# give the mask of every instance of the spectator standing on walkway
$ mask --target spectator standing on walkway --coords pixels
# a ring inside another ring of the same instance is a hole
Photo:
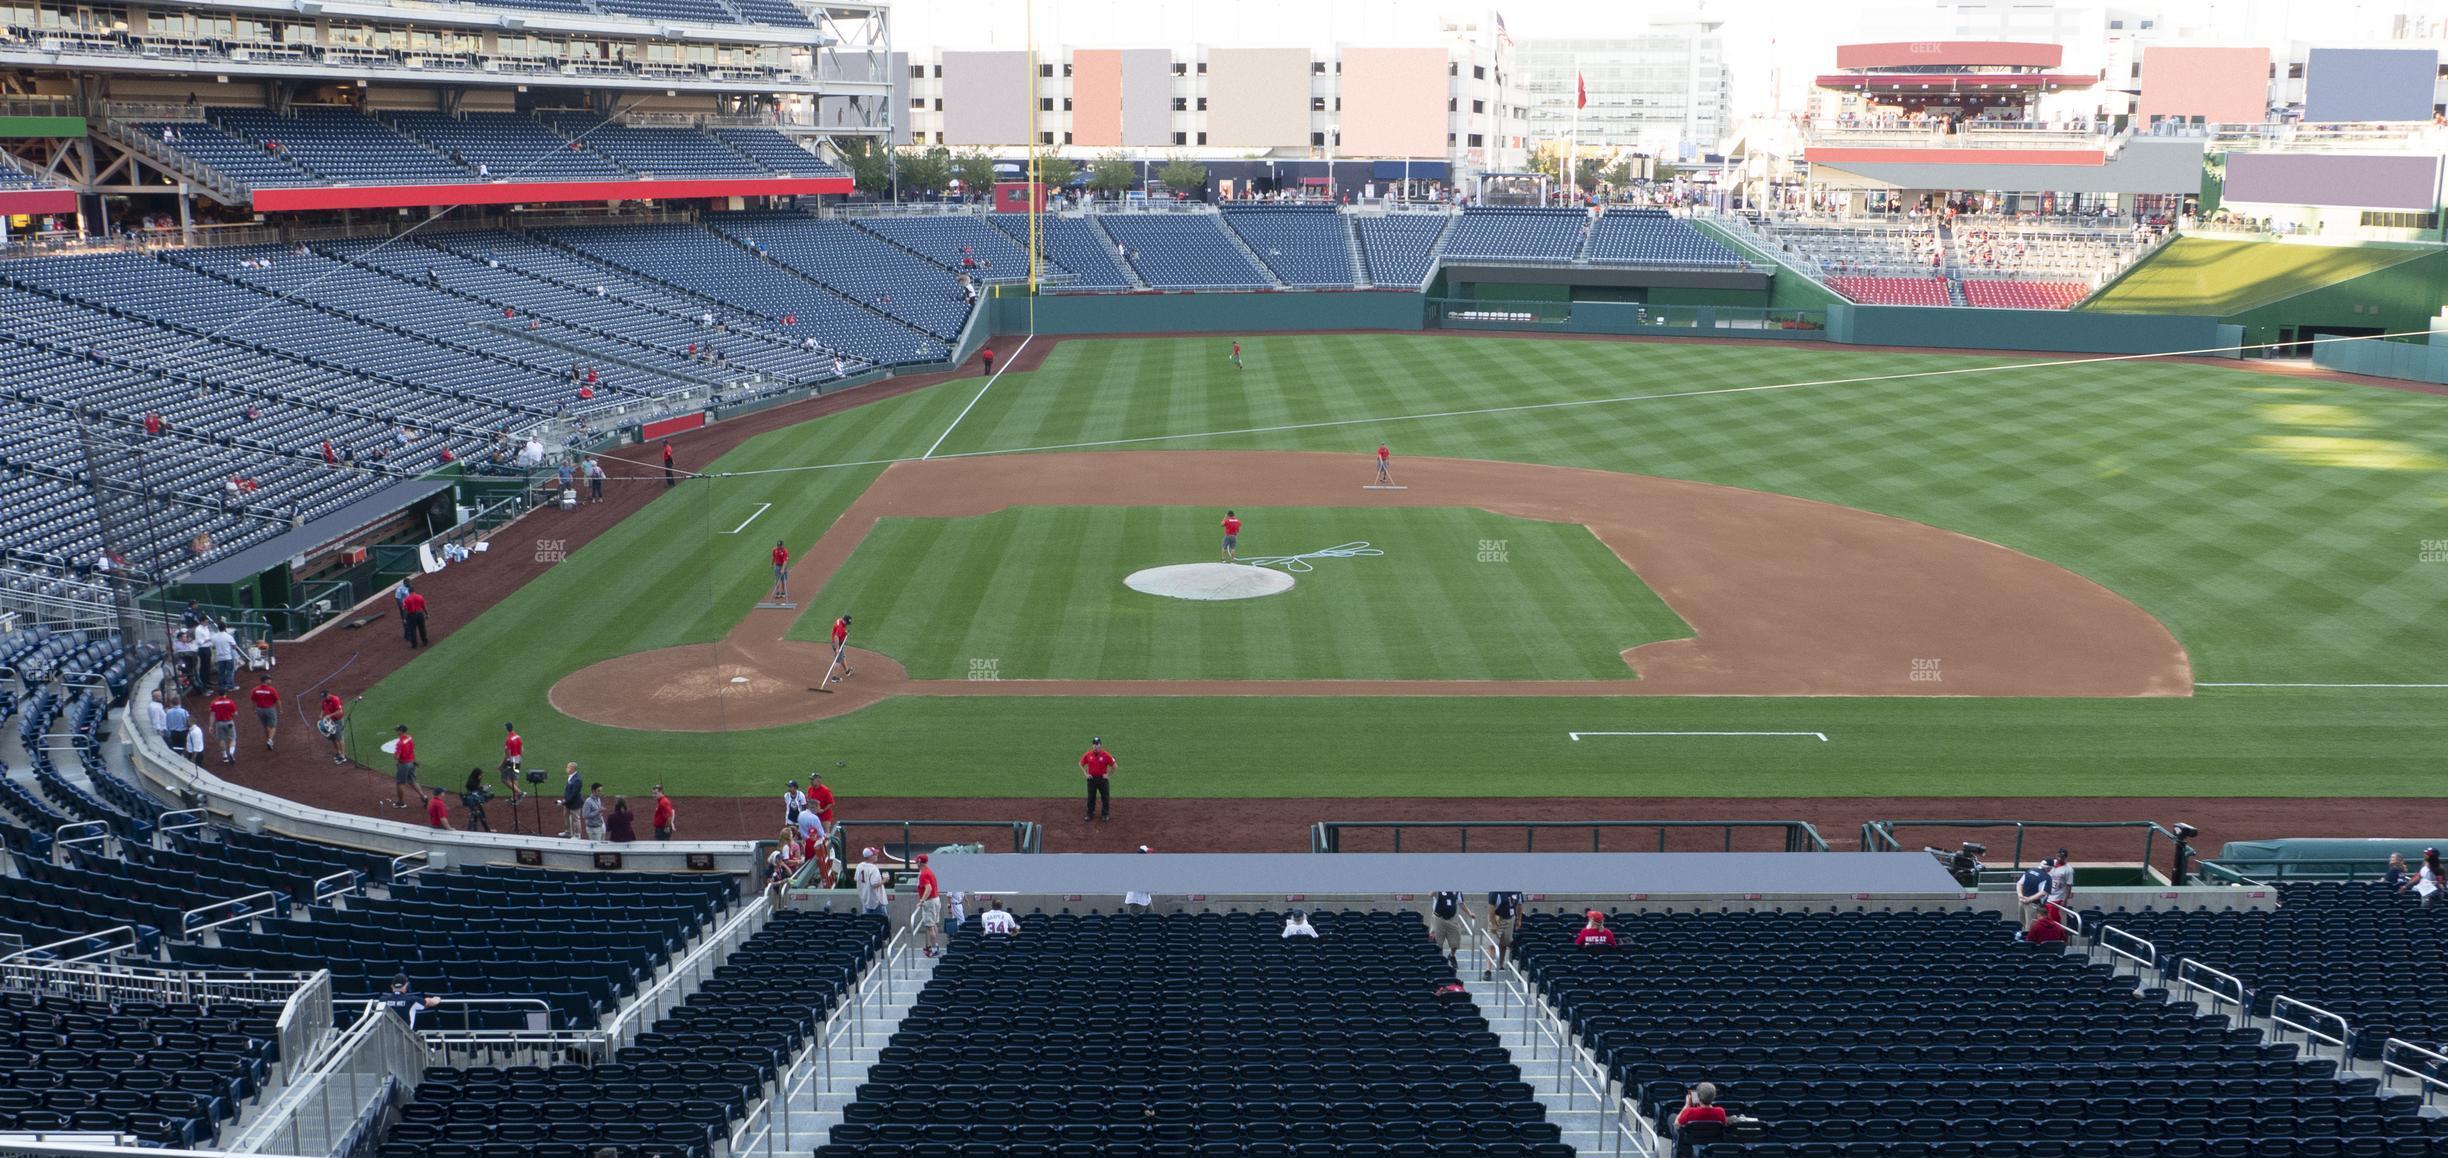
[[[633,843],[636,838],[633,816],[625,797],[615,797],[611,808],[604,820],[607,839],[616,843]]]
[[[239,647],[234,633],[225,622],[215,625],[211,638],[215,676],[214,690],[231,690],[235,688],[235,675],[239,659]]]
[[[605,838],[606,804],[603,794],[603,784],[597,781],[581,803],[581,819],[586,839],[597,842]]]
[[[861,860],[854,871],[861,914],[885,915],[888,911],[889,893],[881,868],[877,863],[878,850],[872,846],[862,849]]]
[[[943,922],[943,902],[939,883],[928,861],[928,854],[917,854],[915,860],[919,867],[915,920],[926,941],[925,955],[932,958],[938,954],[938,942]]]
[[[174,700],[165,707],[161,730],[165,743],[175,752],[185,750],[191,714],[184,704]]]
[[[794,777],[786,782],[786,791],[782,794],[783,820],[785,824],[796,825],[800,813],[808,804],[807,794],[801,790],[797,781]]]
[[[200,720],[191,719],[184,733],[184,750],[190,762],[201,766],[205,758],[206,748],[205,732]]]
[[[1458,958],[1465,939],[1463,921],[1470,914],[1458,891],[1442,891],[1432,894],[1428,923],[1430,935],[1449,965],[1458,965]]]
[[[2044,858],[2023,872],[2017,883],[2017,898],[2021,907],[2022,925],[2028,930],[2040,916],[2050,888],[2050,872],[2054,863],[2048,858]]]
[[[676,806],[658,783],[654,788],[657,799],[650,819],[655,839],[666,841],[673,839],[676,832]]]
[[[585,785],[576,762],[567,762],[561,802],[565,815],[565,837],[572,839],[583,839],[586,833],[581,819],[585,796]]]
[[[2056,851],[2049,873],[2049,883],[2046,895],[2048,903],[2061,907],[2069,906],[2074,887],[2074,872],[2067,849],[2061,848]]]
[[[150,694],[146,709],[146,718],[148,726],[159,736],[167,740],[169,733],[166,709],[161,691],[157,689]]]
[[[590,492],[589,503],[599,503],[603,501],[603,486],[605,479],[605,474],[598,458],[589,457],[586,463],[585,472]]]
[[[832,832],[835,824],[835,797],[832,791],[825,785],[821,774],[811,773],[808,791],[807,807],[813,810],[821,825],[821,832],[828,834]]]

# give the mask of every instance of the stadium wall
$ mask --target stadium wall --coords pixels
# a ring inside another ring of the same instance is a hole
[[[2313,348],[2313,361],[2320,367],[2338,372],[2444,385],[2448,385],[2448,341],[2436,337],[2428,344],[2392,341],[2340,342],[2326,343]]]
[[[2143,354],[2215,349],[2237,344],[2236,329],[2214,317],[2101,314],[2061,311],[1876,306],[1845,304],[1826,309],[1828,340],[1845,344],[1954,349],[2001,349],[2112,354]]]
[[[2439,251],[2239,312],[2223,320],[2243,327],[2247,343],[2279,342],[2290,329],[2297,338],[2320,333],[2423,332],[2448,298],[2448,249]]]
[[[1419,330],[1425,327],[1422,294],[1390,292],[1276,294],[1257,293],[1042,295],[1036,300],[1035,329],[1038,333],[1068,335],[1111,333],[1206,333],[1317,330]],[[1001,334],[1027,333],[1030,327],[1029,299],[1025,294],[995,298],[994,332]]]

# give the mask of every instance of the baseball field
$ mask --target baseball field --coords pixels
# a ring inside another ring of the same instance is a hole
[[[2448,398],[2189,361],[1918,354],[1795,346],[1359,334],[1246,336],[1240,369],[1220,339],[1039,340],[1014,369],[880,397],[746,440],[677,487],[616,467],[615,489],[648,501],[562,557],[548,510],[514,524],[479,567],[539,553],[536,577],[470,619],[437,599],[438,643],[366,689],[354,715],[362,737],[410,723],[430,768],[491,767],[504,721],[518,723],[533,764],[575,759],[617,791],[764,798],[789,777],[821,770],[844,800],[939,798],[945,813],[1076,794],[1078,752],[1097,734],[1117,753],[1117,817],[1141,800],[1317,799],[1292,825],[1397,798],[1471,798],[1490,817],[1537,798],[1609,798],[1644,816],[1643,798],[1804,798],[2422,798],[2410,818],[2437,820],[2435,763],[2448,727]],[[1245,521],[1238,548],[1297,580],[1287,593],[1224,603],[1167,599],[1122,585],[1139,568],[1214,561],[1225,508]],[[853,615],[852,678],[820,689],[833,619]],[[777,540],[793,552],[792,608],[762,610]],[[1370,489],[1380,441],[1400,490]]]

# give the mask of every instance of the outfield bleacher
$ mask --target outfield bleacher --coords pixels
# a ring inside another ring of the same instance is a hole
[[[1046,214],[1037,216],[1038,242],[1042,257],[1070,276],[1067,289],[1132,289],[1131,277],[1124,271],[1113,248],[1096,234],[1094,227],[1080,217]],[[1028,214],[996,213],[989,216],[990,223],[1020,244],[1027,245],[1030,234],[1030,218]]]
[[[1947,281],[1940,277],[1922,276],[1829,275],[1825,280],[1830,287],[1852,301],[1870,304],[1909,306],[1947,306],[1953,304]]]
[[[1632,264],[1711,268],[1738,267],[1745,264],[1737,254],[1684,221],[1660,209],[1611,209],[1596,220],[1590,235],[1589,260],[1594,264]]]
[[[1381,287],[1423,287],[1432,271],[1436,244],[1455,219],[1449,214],[1406,213],[1361,218],[1356,222],[1372,283]]]
[[[1149,286],[1162,289],[1251,289],[1271,287],[1273,280],[1228,236],[1216,214],[1124,213],[1100,215],[1097,220],[1118,245],[1130,250],[1129,264]]]
[[[1589,219],[1584,210],[1572,209],[1470,207],[1460,214],[1447,238],[1444,251],[1446,257],[1535,262],[1566,262],[1580,253]]]
[[[991,283],[1024,281],[1028,275],[1028,257],[1025,245],[1025,221],[1018,240],[978,216],[964,215],[870,216],[852,220],[856,226],[946,268],[971,275],[973,280]]]
[[[954,272],[938,267],[849,224],[796,213],[745,213],[710,215],[708,225],[718,233],[756,251],[870,309],[941,339],[955,338],[971,311]]]
[[[1221,218],[1284,284],[1297,287],[1350,288],[1358,279],[1351,260],[1345,219],[1332,205],[1254,203],[1225,206]]]

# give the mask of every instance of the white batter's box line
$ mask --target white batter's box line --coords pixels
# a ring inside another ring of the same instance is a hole
[[[1610,736],[1633,737],[1660,736],[1741,737],[1813,737],[1820,742],[1830,742],[1826,733],[1815,731],[1572,731],[1567,734],[1573,742],[1579,742],[1586,736]]]

